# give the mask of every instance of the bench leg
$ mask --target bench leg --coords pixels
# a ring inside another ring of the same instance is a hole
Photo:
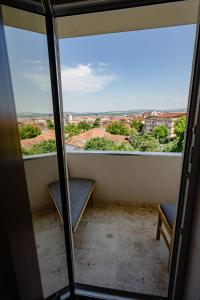
[[[156,240],[160,240],[160,232],[162,224],[162,220],[160,214],[160,212],[158,212],[158,220],[157,227]]]
[[[90,196],[90,202],[89,200],[90,204],[90,205],[93,209],[93,205],[94,197],[93,190]]]

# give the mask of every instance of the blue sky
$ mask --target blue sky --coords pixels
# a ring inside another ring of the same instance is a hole
[[[195,25],[182,26],[102,35],[63,39],[59,41],[62,75],[63,97],[64,111],[90,112],[143,109],[174,109],[187,107],[187,102],[195,34]],[[6,35],[14,90],[18,112],[52,112],[46,39],[44,35],[6,27]]]

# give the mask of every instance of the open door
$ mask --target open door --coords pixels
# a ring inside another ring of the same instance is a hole
[[[16,224],[16,228],[22,229],[20,235],[23,243],[20,247],[22,258],[18,257],[19,269],[23,265],[32,282],[29,286],[29,277],[23,274],[26,296],[22,299],[42,299],[37,295],[43,291],[43,297],[47,298],[62,290],[73,298],[74,289],[73,278],[73,263],[71,249],[71,235],[68,199],[67,176],[65,157],[65,151],[63,139],[62,110],[62,101],[59,86],[59,66],[57,49],[55,43],[54,19],[47,1],[43,12],[44,16],[12,7],[2,6],[5,23],[1,22],[2,42],[7,43],[8,55],[4,44],[2,59],[5,68],[1,68],[1,100],[2,144],[5,148],[1,156],[4,160],[3,170],[12,159],[12,165],[3,171],[4,177],[4,186],[14,196],[8,195],[4,197],[5,205],[1,211],[8,210],[4,217],[9,226],[12,219]],[[52,200],[47,186],[54,181],[60,181],[63,216],[63,224],[52,211]],[[11,157],[4,155],[14,151],[8,147],[15,144],[16,148],[15,160]],[[9,251],[14,251],[15,247],[14,243]],[[16,220],[12,215],[16,209]],[[11,77],[9,73],[8,63],[10,65]],[[11,78],[14,92],[12,93]],[[9,130],[13,130],[10,135]],[[24,261],[21,260],[24,255]],[[21,218],[22,222],[17,218]]]

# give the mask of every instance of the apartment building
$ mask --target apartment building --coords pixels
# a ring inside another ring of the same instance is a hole
[[[171,139],[175,137],[174,129],[175,127],[175,121],[176,123],[177,119],[182,118],[186,116],[186,113],[180,112],[178,113],[168,113],[155,115],[145,118],[144,127],[145,132],[147,133],[151,133],[155,127],[162,125],[164,125],[167,127],[168,131],[168,138]]]

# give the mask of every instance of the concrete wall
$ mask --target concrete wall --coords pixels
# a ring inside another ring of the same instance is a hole
[[[178,154],[165,154],[161,153],[155,154],[132,154],[92,153],[67,153],[68,168],[71,177],[91,178],[96,181],[95,196],[95,202],[100,203],[113,204],[114,201],[126,205],[135,203],[150,204],[166,202],[176,202],[178,195],[182,156]],[[25,159],[25,167],[32,210],[35,211],[46,207],[51,201],[48,192],[47,187],[50,182],[58,179],[57,161],[56,156],[50,155],[48,156],[42,156],[29,159]]]
[[[48,184],[54,181],[58,180],[57,155],[39,156],[39,155],[29,159],[25,159],[24,161],[26,177],[30,201],[31,208],[33,212],[41,210],[46,209],[52,201],[51,200],[48,190]]]

